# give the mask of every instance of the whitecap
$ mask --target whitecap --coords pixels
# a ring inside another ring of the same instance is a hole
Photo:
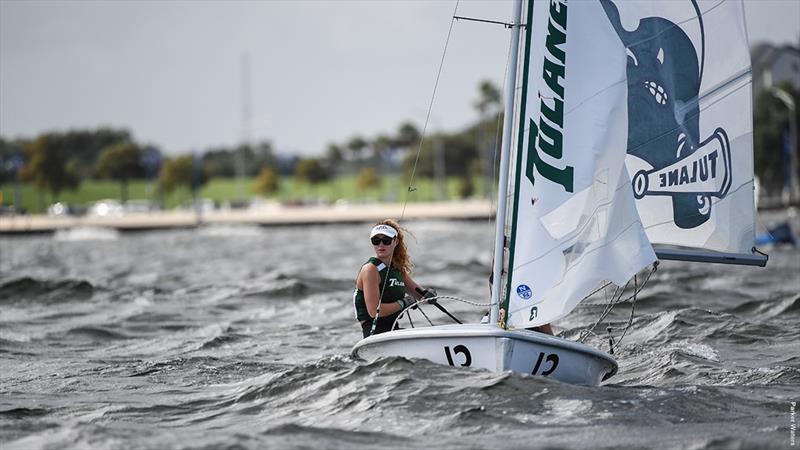
[[[100,227],[86,226],[81,226],[73,228],[58,230],[54,233],[53,238],[57,241],[77,241],[100,240],[115,240],[119,238],[119,233],[116,229]]]

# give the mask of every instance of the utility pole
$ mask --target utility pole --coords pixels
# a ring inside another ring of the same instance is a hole
[[[249,54],[246,52],[242,54],[241,62],[242,78],[242,142],[240,147],[236,152],[235,165],[236,163],[237,193],[239,200],[243,201],[245,197],[244,179],[245,169],[244,152],[250,148],[251,109],[250,102],[250,77]]]

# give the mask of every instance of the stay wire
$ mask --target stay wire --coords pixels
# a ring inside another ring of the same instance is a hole
[[[634,276],[634,291],[631,302],[631,310],[627,326],[624,329],[622,334],[617,341],[611,348],[610,352],[613,354],[614,349],[618,349],[621,343],[631,326],[634,315],[635,309],[635,305],[637,298],[637,285],[636,287],[637,280],[637,276]]]
[[[401,222],[404,217],[410,194],[417,190],[414,186],[415,175],[424,141],[430,119],[431,114],[443,68],[448,48],[454,25],[460,0],[457,0],[455,5],[440,62],[435,81],[433,90],[427,111],[425,120],[413,166],[404,200],[403,206],[400,218]]]
[[[641,285],[637,285],[637,275],[634,276],[634,289],[632,294],[623,300],[622,298],[625,289],[630,284],[630,280],[621,288],[617,286],[610,302],[606,304],[604,310],[595,323],[582,331],[577,341],[582,343],[591,335],[598,336],[594,331],[597,327],[608,315],[614,307],[620,303],[631,301],[632,305],[632,309],[627,326],[619,340],[612,348],[618,348],[621,341],[632,324],[634,309],[634,304],[637,298],[638,293],[644,288],[653,274],[657,271],[658,265],[658,260],[653,265],[651,270]],[[584,298],[587,298],[612,283],[607,283],[598,289]]]
[[[426,116],[418,147],[404,200],[402,209],[399,221],[402,222],[404,218],[410,194],[416,190],[413,186],[417,167],[428,126],[431,114],[443,68],[454,24],[456,20],[455,18],[460,0],[457,0],[454,8],[444,48],[442,54]],[[388,271],[379,299],[369,336],[373,335],[376,328],[381,306],[381,300],[385,291],[386,283],[388,280]],[[390,256],[393,257],[393,250]],[[392,328],[396,325],[396,321]]]

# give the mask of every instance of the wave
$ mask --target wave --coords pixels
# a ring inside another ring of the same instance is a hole
[[[79,337],[95,341],[102,341],[121,340],[132,339],[133,337],[118,331],[113,330],[105,327],[95,326],[80,326],[69,330],[65,333],[67,337]]]
[[[23,277],[2,283],[0,287],[0,303],[5,302],[9,303],[25,301],[34,301],[46,303],[72,301],[84,301],[89,299],[94,295],[96,288],[89,281],[68,279],[64,280],[41,280],[30,277]]]
[[[318,277],[291,277],[283,275],[278,275],[276,279],[262,283],[258,286],[251,287],[247,289],[240,295],[246,297],[277,297],[282,299],[286,297],[298,298],[311,296],[316,294],[346,291],[353,289],[354,283],[354,279],[334,279]]]
[[[0,410],[0,417],[8,419],[20,419],[34,417],[40,417],[45,416],[51,413],[52,411],[47,409],[41,408],[26,408],[22,407],[20,408],[14,408],[6,410]]]
[[[118,230],[111,228],[87,226],[82,226],[69,229],[57,230],[53,235],[54,241],[81,241],[102,240],[104,241],[117,240],[121,234]]]
[[[406,435],[400,434],[354,430],[347,428],[321,427],[301,424],[290,422],[273,427],[263,431],[261,435],[271,437],[270,443],[278,449],[285,446],[295,448],[313,448],[319,446],[320,442],[330,443],[336,441],[337,447],[342,446],[360,445],[373,446],[381,442],[387,443],[391,442],[393,446],[400,446],[409,439]],[[285,437],[286,441],[281,446],[281,440],[273,441],[278,437]]]
[[[770,318],[788,314],[792,315],[800,313],[800,295],[794,292],[780,292],[772,295],[771,298],[748,301],[727,310],[729,313],[745,316],[758,316],[766,318]]]

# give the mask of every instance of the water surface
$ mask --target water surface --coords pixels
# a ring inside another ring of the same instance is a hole
[[[354,362],[348,353],[361,334],[353,315],[351,294],[357,270],[371,253],[366,225],[264,228],[235,226],[124,234],[93,230],[0,239],[0,440],[3,450],[37,448],[479,448],[675,448],[718,448],[789,447],[790,401],[797,401],[800,382],[800,252],[790,248],[772,248],[768,269],[664,262],[637,299],[634,320],[617,351],[620,373],[599,388],[573,386],[540,377],[443,367],[425,361],[388,358],[369,364]],[[489,222],[410,222],[416,279],[447,294],[486,303],[493,231]],[[557,333],[574,339],[603,309],[601,296],[554,325]],[[628,322],[630,307],[615,308],[609,323],[617,340]],[[452,300],[444,305],[463,319],[479,320],[481,310]],[[605,327],[587,343],[607,351]],[[427,313],[436,324],[449,322],[431,307]]]

